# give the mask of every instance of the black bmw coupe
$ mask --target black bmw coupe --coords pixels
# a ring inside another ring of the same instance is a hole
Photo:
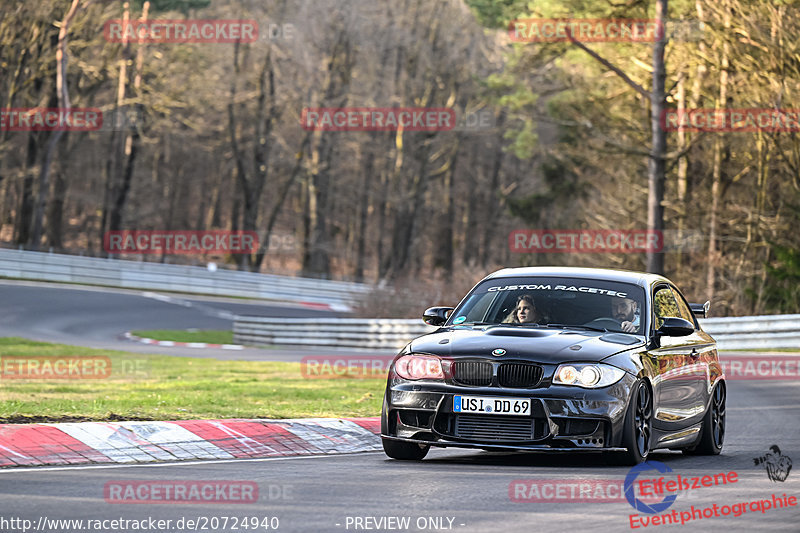
[[[645,461],[652,450],[668,448],[692,454],[717,455],[722,449],[725,432],[726,386],[714,339],[702,330],[696,318],[705,316],[709,304],[689,304],[671,281],[658,275],[618,270],[540,267],[505,269],[491,274],[478,283],[456,307],[432,307],[424,312],[423,321],[439,329],[410,342],[392,362],[383,403],[381,429],[384,452],[393,459],[421,460],[432,446],[531,451],[603,451],[611,463],[634,464]]]

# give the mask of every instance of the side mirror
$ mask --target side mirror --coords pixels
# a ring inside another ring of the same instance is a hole
[[[706,301],[704,304],[692,303],[689,304],[691,310],[694,315],[699,318],[708,318],[708,313],[710,309],[710,301]]]
[[[678,337],[690,335],[695,332],[695,326],[690,322],[682,318],[674,317],[665,317],[663,323],[656,332],[660,336]]]
[[[447,320],[450,313],[455,309],[451,307],[431,307],[424,311],[422,319],[426,324],[437,327],[443,325]]]

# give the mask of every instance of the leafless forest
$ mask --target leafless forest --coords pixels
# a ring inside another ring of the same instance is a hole
[[[519,228],[628,229],[647,228],[648,164],[651,154],[653,43],[513,43],[507,29],[509,20],[526,17],[652,18],[665,1],[606,2],[493,0],[162,0],[158,1],[0,0],[0,108],[97,107],[107,116],[100,132],[0,131],[0,240],[4,246],[100,255],[105,231],[125,229],[224,229],[257,231],[263,247],[256,254],[214,258],[239,269],[386,283],[413,297],[417,311],[427,304],[451,303],[484,274],[503,266],[551,264],[646,269],[643,254],[515,254],[509,250],[508,233]],[[670,132],[665,136],[663,214],[664,228],[687,243],[664,254],[664,271],[695,300],[712,297],[715,315],[800,312],[800,142],[797,131]],[[725,108],[800,109],[800,2],[769,0],[671,0],[668,9],[663,105],[670,109]],[[299,122],[304,107],[453,107],[459,122],[452,131],[333,132],[304,130]],[[102,31],[107,20],[124,19],[254,19],[261,29],[257,43],[110,43]],[[374,311],[388,315],[407,312],[388,304]],[[148,257],[152,260],[187,261],[186,257]]]

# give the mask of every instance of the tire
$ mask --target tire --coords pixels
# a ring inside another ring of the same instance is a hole
[[[725,382],[720,380],[715,386],[711,396],[711,401],[702,421],[701,435],[696,445],[682,450],[684,454],[691,455],[719,455],[724,444],[726,418],[725,407],[727,394]]]
[[[430,448],[428,445],[420,446],[419,444],[393,440],[387,439],[382,439],[383,447],[384,451],[388,457],[398,460],[413,460],[418,461],[423,459],[427,454]]]
[[[622,447],[626,448],[626,452],[606,452],[606,461],[618,466],[634,466],[647,460],[652,444],[653,395],[646,382],[641,380],[633,387],[631,397],[624,421]]]

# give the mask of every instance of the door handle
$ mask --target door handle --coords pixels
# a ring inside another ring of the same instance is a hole
[[[696,349],[697,348],[693,348],[691,353],[691,357],[695,359],[699,357],[700,354],[699,353]]]

